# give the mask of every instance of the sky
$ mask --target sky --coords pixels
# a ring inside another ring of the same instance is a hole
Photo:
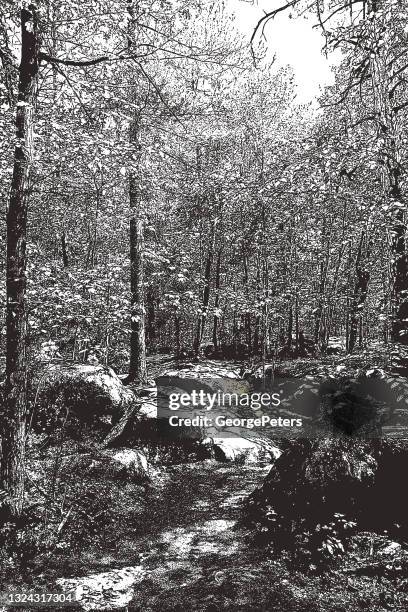
[[[320,87],[333,83],[333,74],[330,68],[337,60],[332,57],[328,59],[321,53],[324,41],[318,28],[313,28],[316,22],[312,15],[306,19],[295,15],[291,20],[289,16],[289,11],[281,12],[274,20],[268,23],[265,29],[266,41],[270,53],[276,55],[276,62],[278,66],[290,65],[293,69],[297,86],[297,101],[302,104],[313,101],[320,92]],[[228,3],[231,11],[235,13],[238,26],[245,36],[250,37],[258,20],[263,16],[264,12],[280,6],[279,0],[260,0],[256,3],[252,4],[243,0],[229,0]]]

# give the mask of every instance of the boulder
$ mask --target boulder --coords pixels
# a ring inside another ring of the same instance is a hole
[[[97,457],[93,459],[86,471],[90,474],[98,474],[105,475],[109,477],[131,481],[135,481],[142,482],[150,479],[152,473],[152,469],[149,465],[145,455],[141,451],[125,448],[109,451],[105,451]]]
[[[76,453],[64,455],[59,458],[59,473],[62,478],[87,476],[118,479],[133,482],[144,482],[154,476],[154,470],[148,462],[144,453],[137,449],[123,448],[95,450],[87,453]],[[27,459],[27,479],[33,483],[49,480],[55,468],[55,456],[39,459]]]
[[[176,416],[182,419],[191,419],[202,416],[213,417],[217,413],[217,407],[207,412],[205,403],[201,405],[183,407],[182,405],[176,410],[170,409],[170,397],[202,392],[212,395],[219,393],[230,394],[248,393],[250,389],[248,382],[240,378],[238,371],[232,371],[211,362],[200,364],[191,364],[182,368],[168,371],[156,378],[157,388],[157,412],[155,413],[151,403],[143,403],[142,412],[148,418],[157,416],[157,427],[159,435],[168,439],[181,440],[195,440],[200,441],[209,436],[217,436],[217,428],[207,425],[201,421],[200,424],[174,427],[169,425],[169,417]],[[223,414],[227,414],[228,410],[221,409]]]
[[[105,423],[105,425],[116,422],[123,413],[127,409],[136,401],[133,393],[123,385],[120,379],[112,369],[101,365],[79,364],[65,365],[51,364],[43,373],[37,385],[33,416],[33,424],[45,428],[55,426],[55,415],[62,421],[73,418],[82,423]]]
[[[214,457],[217,461],[249,464],[266,463],[270,463],[279,458],[282,452],[274,443],[267,439],[258,437],[249,438],[245,438],[238,436],[232,436],[231,433],[228,437],[220,438],[207,438],[201,443],[211,449]]]
[[[88,612],[120,610],[126,608],[132,599],[135,585],[143,579],[145,572],[141,566],[135,566],[110,571],[77,578],[60,578],[55,583],[62,589],[64,593],[70,593],[74,594],[74,600],[81,609]]]
[[[402,548],[401,544],[397,542],[391,542],[386,545],[380,549],[378,554],[381,556],[394,556],[401,552]]]
[[[314,529],[317,524],[329,524],[335,516],[342,515],[356,522],[361,529],[377,531],[397,529],[394,535],[405,536],[408,532],[408,500],[402,487],[398,485],[398,474],[404,474],[408,468],[408,441],[391,439],[363,440],[348,438],[325,438],[317,440],[301,440],[291,443],[273,465],[262,486],[250,496],[247,506],[247,521],[251,524],[261,524],[276,537],[287,532],[293,532],[293,525],[302,525],[304,529]]]

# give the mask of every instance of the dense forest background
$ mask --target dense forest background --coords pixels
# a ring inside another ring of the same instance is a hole
[[[91,357],[121,369],[128,366],[130,338],[130,295],[129,218],[136,215],[143,225],[144,247],[140,259],[147,351],[189,351],[201,343],[259,354],[286,346],[289,353],[298,347],[303,333],[323,352],[335,338],[349,351],[374,343],[406,342],[404,299],[407,284],[404,212],[406,19],[398,1],[365,8],[365,19],[359,3],[343,13],[341,5],[332,7],[335,17],[322,16],[327,51],[340,47],[344,58],[336,70],[336,83],[321,96],[319,113],[297,106],[290,70],[277,70],[261,56],[262,50],[251,51],[222,3],[139,3],[130,11],[119,3],[57,4],[44,4],[38,17],[42,41],[38,80],[35,90],[29,186],[27,297],[26,315],[31,359],[41,354],[85,361]],[[18,13],[11,2],[2,7],[2,149],[1,194],[7,203],[11,178],[19,32]]]

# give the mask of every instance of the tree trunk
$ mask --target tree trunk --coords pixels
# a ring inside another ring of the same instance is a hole
[[[324,314],[326,289],[330,259],[331,237],[332,229],[327,230],[327,223],[325,218],[323,224],[322,236],[323,246],[325,238],[327,239],[326,251],[320,262],[320,277],[318,299],[317,307],[315,313],[314,341],[316,346],[320,348],[322,347],[322,342],[324,335],[322,332],[322,325]]]
[[[359,327],[359,323],[361,319],[361,312],[367,297],[369,281],[370,281],[370,273],[368,269],[368,260],[370,253],[370,244],[366,247],[366,251],[363,252],[366,236],[365,232],[362,232],[358,251],[356,259],[356,278],[350,312],[350,321],[348,347],[348,352],[352,353],[355,347],[357,339]]]
[[[392,341],[404,344],[408,344],[408,262],[406,248],[406,228],[403,209],[399,208],[395,211],[394,224],[392,228],[393,234],[391,245],[394,267],[393,297],[395,304],[395,315],[392,326]],[[401,190],[399,186],[399,175],[396,170],[391,189],[391,198],[399,204],[402,204],[402,197]]]
[[[207,257],[205,270],[203,295],[201,313],[199,317],[194,345],[194,349],[195,357],[198,358],[200,353],[200,348],[205,328],[207,317],[210,297],[211,277],[211,273],[214,255],[217,219],[214,219],[212,223],[211,235],[209,242]]]
[[[261,283],[260,260],[260,256],[258,253],[257,258],[257,272],[256,276],[257,294],[257,313],[255,319],[254,335],[253,344],[253,353],[256,357],[260,352],[261,315],[260,311],[262,299],[261,292]]]
[[[178,359],[180,358],[181,350],[180,326],[180,317],[177,313],[174,318],[175,335],[176,349],[176,358]]]
[[[222,248],[220,248],[218,252],[215,274],[215,305],[214,303],[215,311],[213,323],[213,342],[215,351],[219,350],[218,330],[218,326],[220,317],[218,312],[219,308],[220,300],[220,285]]]
[[[65,230],[64,230],[61,235],[61,240],[62,256],[64,268],[68,268],[69,266],[69,260],[67,246],[66,238],[66,234]]]
[[[38,70],[38,59],[40,44],[37,13],[34,5],[21,9],[21,61],[19,69],[19,81],[18,100],[15,123],[17,143],[15,147],[13,173],[7,217],[7,279],[6,283],[7,303],[6,326],[7,333],[6,352],[5,410],[1,420],[1,488],[8,493],[6,504],[12,515],[17,516],[22,513],[24,494],[25,431],[26,421],[26,311],[25,307],[26,291],[26,251],[28,188],[31,158],[31,128],[36,82]]]
[[[147,294],[147,326],[146,333],[147,337],[149,354],[155,353],[156,347],[156,318],[155,301],[153,291],[149,290]]]
[[[130,220],[130,268],[131,302],[131,327],[129,372],[125,384],[135,381],[142,383],[147,380],[146,361],[145,328],[144,283],[144,224],[141,215],[141,195],[137,177],[132,170],[130,177],[129,186]],[[138,125],[134,119],[130,127],[130,142],[137,147],[138,139]]]
[[[287,340],[286,344],[288,351],[292,351],[293,335],[293,306],[294,305],[290,304],[289,309],[288,323],[287,334]]]
[[[250,298],[249,291],[249,273],[248,256],[246,253],[243,260],[244,268],[244,277],[243,282],[244,286],[244,290],[246,298],[246,311],[244,315],[245,340],[248,347],[249,354],[253,353],[252,352],[252,340],[251,317],[251,313],[248,311],[249,307]]]

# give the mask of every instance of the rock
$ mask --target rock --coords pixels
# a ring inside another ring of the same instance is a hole
[[[141,482],[149,480],[152,474],[152,469],[143,453],[137,450],[124,448],[103,452],[98,457],[93,459],[87,470],[91,474],[98,474],[105,475],[109,477]]]
[[[402,545],[396,542],[392,542],[385,546],[384,548],[380,549],[379,554],[382,556],[393,556],[398,553],[402,550]]]
[[[252,439],[243,438],[238,436],[231,437],[209,439],[203,440],[203,444],[210,444],[213,450],[214,458],[221,462],[228,462],[249,463],[253,464],[260,463],[269,463],[279,458],[282,451],[269,440],[257,437]]]
[[[132,599],[135,585],[143,579],[145,572],[141,566],[134,566],[91,575],[84,577],[66,579],[62,577],[55,582],[66,593],[75,592],[76,601],[82,610],[89,612],[119,610],[126,608]]]
[[[405,537],[408,532],[408,499],[395,476],[408,470],[408,441],[387,439],[378,440],[338,439],[325,438],[318,440],[301,440],[291,443],[273,465],[262,486],[249,497],[247,508],[247,516],[249,524],[263,524],[272,529],[270,516],[274,516],[275,525],[282,534],[293,531],[291,525],[307,525],[311,528],[318,523],[329,524],[337,514],[357,523],[360,529],[376,531],[388,530],[399,537]]]
[[[332,337],[329,341],[325,351],[327,355],[338,355],[345,351],[345,341],[343,338],[339,337]]]
[[[124,386],[119,378],[111,368],[86,364],[64,365],[54,364],[49,366],[38,383],[38,390],[34,415],[34,425],[46,426],[52,427],[52,416],[59,413],[61,420],[74,415],[80,422],[89,423],[101,422],[105,421],[116,422],[124,411],[135,402],[135,395]]]
[[[209,436],[214,436],[218,433],[216,428],[206,425],[202,421],[198,424],[174,427],[169,424],[170,417],[176,416],[182,419],[194,419],[201,416],[215,416],[216,408],[208,414],[205,404],[185,407],[181,405],[177,411],[170,407],[170,399],[171,395],[179,397],[186,393],[191,394],[195,392],[213,395],[218,393],[231,394],[249,393],[250,389],[248,382],[241,379],[238,372],[208,361],[203,363],[190,364],[182,368],[168,371],[156,378],[157,388],[157,407],[155,411],[154,401],[142,402],[141,411],[148,420],[156,418],[158,436],[170,440],[187,440],[200,441]]]

